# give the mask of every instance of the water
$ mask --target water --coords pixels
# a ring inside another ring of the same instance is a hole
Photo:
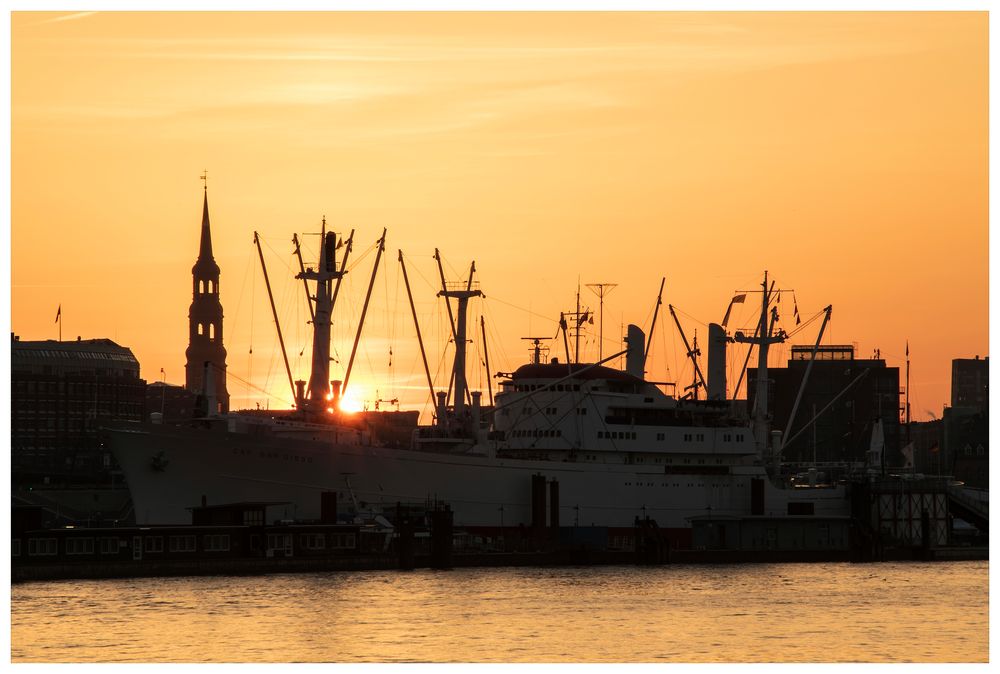
[[[243,577],[202,577],[20,583],[11,589],[11,650],[13,662],[887,662],[988,662],[988,562],[947,563],[819,564],[629,567],[462,569],[450,571],[324,573]]]

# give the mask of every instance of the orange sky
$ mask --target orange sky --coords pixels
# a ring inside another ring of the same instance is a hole
[[[108,337],[134,350],[146,379],[183,383],[191,268],[198,250],[203,170],[207,168],[215,257],[219,263],[233,406],[285,406],[290,398],[251,236],[261,231],[295,376],[308,377],[308,315],[300,282],[292,280],[291,235],[318,231],[323,215],[338,232],[357,228],[354,268],[335,313],[333,378],[344,372],[374,255],[360,256],[388,228],[387,248],[352,379],[359,400],[400,398],[404,406],[425,409],[429,399],[395,251],[405,252],[433,373],[447,372],[451,355],[432,251],[440,247],[450,281],[463,277],[474,258],[487,299],[472,302],[470,334],[479,336],[479,315],[486,316],[491,370],[513,370],[527,358],[525,335],[555,335],[559,311],[573,310],[577,283],[618,283],[604,303],[605,354],[615,352],[623,322],[648,328],[661,276],[668,279],[649,364],[649,378],[690,383],[691,370],[665,304],[676,305],[689,338],[723,315],[734,290],[754,288],[765,269],[794,295],[803,318],[834,305],[825,343],[857,343],[861,357],[880,351],[902,373],[906,340],[911,353],[911,403],[915,419],[938,415],[949,399],[951,358],[988,354],[988,23],[987,13],[606,13],[596,14],[16,13],[12,14],[11,330],[27,340],[57,338],[56,307],[63,306],[63,339]],[[736,306],[730,328],[753,324],[752,305]],[[585,359],[596,358],[597,322],[583,342]],[[788,294],[780,305],[786,328],[794,327]],[[470,367],[470,383],[486,388],[481,368]],[[584,286],[580,301],[596,310],[597,297]],[[819,323],[793,340],[809,344]],[[315,255],[316,237],[305,235],[307,255]],[[776,349],[771,364],[784,364],[786,349]],[[470,362],[482,358],[477,339]],[[730,358],[742,364],[742,346]]]

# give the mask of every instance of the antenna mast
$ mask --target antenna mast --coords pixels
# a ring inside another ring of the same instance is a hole
[[[600,303],[599,306],[599,360],[603,360],[603,300],[605,295],[610,293],[618,284],[614,283],[591,283],[585,285],[598,295]]]

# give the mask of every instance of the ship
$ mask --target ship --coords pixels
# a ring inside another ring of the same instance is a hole
[[[400,503],[444,503],[451,509],[455,528],[498,532],[535,523],[546,483],[550,490],[551,522],[564,526],[624,528],[649,520],[680,545],[689,544],[693,519],[706,516],[725,518],[808,516],[834,518],[849,514],[847,486],[834,484],[812,489],[789,488],[775,470],[775,450],[780,448],[780,431],[770,431],[764,405],[750,413],[723,395],[700,400],[670,395],[644,376],[647,347],[644,331],[630,324],[621,351],[592,363],[570,362],[544,358],[537,339],[528,361],[512,372],[498,373],[499,389],[491,405],[483,405],[482,392],[469,390],[465,371],[467,301],[480,293],[471,280],[450,287],[442,281],[441,296],[457,304],[452,404],[444,392],[436,392],[433,424],[409,426],[402,442],[399,428],[376,413],[350,414],[337,411],[342,382],[329,381],[330,314],[339,272],[335,254],[342,243],[324,226],[322,255],[316,269],[303,269],[299,277],[316,285],[312,368],[308,389],[299,381],[295,409],[282,413],[258,410],[216,413],[211,368],[205,370],[206,414],[185,424],[166,424],[156,417],[144,422],[113,422],[104,429],[105,440],[120,465],[131,492],[137,525],[187,524],[196,505],[253,502],[281,504],[282,518],[317,521],[333,493],[338,515],[358,521],[391,512]],[[756,344],[758,351],[757,401],[767,401],[767,349],[783,336],[767,321],[772,294],[765,271],[757,332],[751,337],[738,332],[731,340]],[[611,365],[624,359],[623,370]]]

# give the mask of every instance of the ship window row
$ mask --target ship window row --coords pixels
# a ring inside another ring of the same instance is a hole
[[[744,440],[744,434],[741,433],[735,434],[728,433],[730,434],[723,434],[722,440],[725,442],[730,442],[734,441],[741,442]]]
[[[554,386],[549,386],[547,390],[552,390],[560,392],[580,391],[580,385],[576,384],[572,385],[568,384],[559,384]],[[514,384],[514,390],[518,392],[530,392],[540,389],[547,388],[543,385]]]
[[[516,430],[512,431],[512,437],[562,437],[561,430],[559,429],[531,429],[529,430]]]
[[[629,440],[637,440],[637,432],[613,431],[598,431],[597,435],[598,439]]]
[[[697,441],[704,441],[705,437],[703,433],[692,434],[690,433],[685,433],[682,439],[686,442]]]

